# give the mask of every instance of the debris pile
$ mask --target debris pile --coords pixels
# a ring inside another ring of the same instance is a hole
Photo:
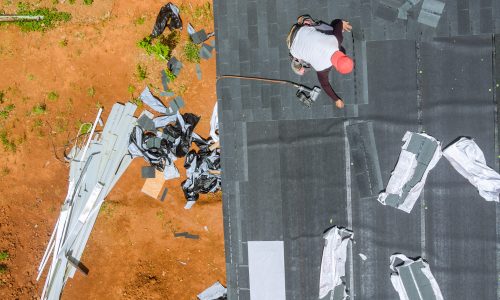
[[[220,152],[218,145],[217,105],[215,106],[213,115],[211,119],[211,129],[209,138],[203,138],[194,131],[201,117],[188,113],[181,114],[178,109],[185,105],[181,97],[174,98],[167,107],[153,95],[147,86],[140,96],[142,101],[161,115],[154,118],[152,113],[145,111],[140,117],[130,137],[129,151],[133,157],[143,157],[150,165],[163,173],[166,180],[180,177],[179,172],[173,162],[178,158],[186,157],[184,165],[186,171],[187,179],[181,184],[187,201],[186,209],[191,208],[201,193],[212,193],[218,191],[221,187],[220,162]],[[197,146],[198,151],[191,149],[193,143]]]
[[[51,256],[52,257],[42,293],[41,299],[58,299],[68,279],[73,277],[77,269],[86,275],[89,271],[80,261],[82,255],[101,206],[106,197],[130,164],[132,158],[127,151],[127,146],[131,132],[137,120],[134,115],[137,106],[131,103],[124,105],[117,103],[113,107],[105,125],[100,133],[96,133],[96,128],[100,120],[101,108],[84,145],[75,145],[71,150],[68,156],[70,160],[69,185],[67,195],[61,208],[61,212],[59,216],[38,270],[37,280],[39,280]]]

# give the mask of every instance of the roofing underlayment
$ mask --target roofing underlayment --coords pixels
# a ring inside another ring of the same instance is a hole
[[[296,99],[294,89],[283,85],[233,79],[219,79],[217,87],[222,153],[222,177],[228,299],[255,299],[254,287],[262,294],[262,286],[252,286],[251,274],[265,274],[265,267],[250,263],[249,244],[273,242],[276,261],[268,264],[269,268],[283,265],[282,277],[274,279],[288,299],[306,300],[318,298],[321,259],[324,246],[323,231],[335,225],[354,231],[355,241],[348,249],[345,281],[351,299],[400,299],[390,280],[389,257],[395,253],[404,253],[410,257],[425,257],[445,299],[500,299],[500,204],[483,200],[475,188],[445,160],[440,161],[429,174],[418,200],[410,214],[378,203],[377,195],[387,184],[401,150],[401,139],[407,131],[422,132],[434,137],[445,146],[460,136],[471,136],[483,152],[487,165],[498,171],[498,141],[496,108],[500,94],[500,34],[500,1],[374,0],[215,0],[214,4],[218,75],[244,75],[291,80],[311,87],[319,84],[313,71],[300,78],[291,69],[285,40],[291,25],[299,15],[306,14],[328,22],[337,17],[351,21],[353,32],[344,34],[344,46],[355,61],[355,71],[345,77],[331,71],[331,82],[347,106],[342,110],[336,109],[324,92],[309,110]]]

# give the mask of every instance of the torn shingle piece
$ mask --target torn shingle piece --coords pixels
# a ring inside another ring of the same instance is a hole
[[[383,204],[395,207],[408,213],[411,211],[423,188],[429,171],[432,170],[442,156],[440,142],[428,135],[410,132],[406,132],[403,138],[404,143],[398,160],[389,180],[385,191],[380,193],[378,197],[378,201]]]
[[[171,97],[175,95],[175,93],[171,91],[163,91],[165,92],[161,92],[160,95],[160,96],[165,97]]]
[[[176,58],[175,57],[171,57],[167,64],[169,70],[176,76],[178,76],[180,71],[182,67],[182,63]]]
[[[390,277],[392,285],[399,295],[401,300],[416,300],[425,299],[444,300],[438,284],[430,269],[429,265],[423,258],[411,259],[403,254],[395,254],[390,257],[390,268],[392,272]]]
[[[199,239],[199,235],[193,235],[188,233],[185,237],[185,238],[192,239]]]
[[[178,111],[180,108],[184,107],[184,102],[182,98],[183,97],[178,96],[169,102],[169,104],[170,108],[174,111]]]
[[[208,39],[208,37],[204,29],[201,30],[190,35],[191,39],[192,39],[193,43],[197,44],[201,44],[202,43]]]
[[[387,5],[383,3],[379,3],[377,8],[375,12],[375,16],[383,19],[390,22],[395,22],[398,16],[398,9]]]
[[[162,194],[160,198],[160,200],[162,203],[165,199],[168,191],[168,188],[165,187]]]
[[[189,234],[187,233],[189,232],[176,232],[175,234],[174,232],[174,237],[184,237]]]
[[[168,84],[170,81],[169,77],[167,75],[165,70],[162,70],[161,73],[161,78],[162,84],[164,91],[168,91]]]
[[[152,95],[152,94],[148,87],[146,87],[139,97],[142,101],[143,102],[149,106],[154,110],[160,113],[165,113],[163,114],[169,113],[169,112],[167,108],[162,102]]]
[[[209,59],[213,56],[212,55],[208,47],[206,47],[202,46],[199,51],[199,54],[200,58],[208,60]],[[205,45],[204,43],[203,45]]]
[[[444,9],[445,3],[440,1],[434,0],[424,0],[419,16],[417,21],[422,24],[430,26],[436,28],[439,22],[442,13]]]
[[[137,121],[138,124],[143,130],[148,131],[154,131],[156,128],[152,119],[149,117],[145,115],[142,115]]]
[[[155,178],[155,167],[149,166],[143,166],[141,169],[141,177],[144,178]]]
[[[211,40],[213,41],[210,41],[210,45],[215,49],[216,44],[215,40]]]
[[[200,300],[209,300],[218,299],[224,297],[227,293],[227,289],[223,286],[218,281],[201,293],[196,296]]]
[[[202,80],[202,77],[201,68],[199,64],[196,64],[196,71],[198,79],[198,80]]]

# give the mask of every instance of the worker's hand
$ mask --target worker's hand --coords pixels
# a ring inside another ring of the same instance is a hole
[[[352,27],[348,21],[342,21],[343,28],[342,30],[343,32],[348,31],[346,32],[351,32],[352,28]]]
[[[337,108],[342,109],[344,107],[344,103],[343,100],[339,99],[335,102],[335,104]]]

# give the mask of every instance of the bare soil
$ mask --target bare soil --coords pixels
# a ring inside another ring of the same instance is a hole
[[[75,135],[81,122],[92,122],[99,106],[104,106],[104,121],[115,102],[125,102],[138,96],[147,83],[161,88],[160,71],[167,65],[136,46],[137,42],[151,32],[159,9],[167,1],[113,0],[95,0],[92,5],[84,5],[82,0],[76,0],[74,4],[44,1],[30,1],[38,6],[51,7],[72,13],[72,20],[44,33],[36,32],[22,32],[15,26],[0,26],[0,91],[5,92],[0,110],[13,103],[16,107],[6,116],[0,116],[0,130],[7,134],[0,145],[0,251],[8,251],[9,257],[0,262],[6,269],[0,272],[0,299],[30,299],[39,297],[44,281],[36,282],[36,271],[48,241],[67,190],[68,165],[60,161],[64,147]],[[91,270],[87,277],[77,273],[74,279],[70,279],[63,293],[62,299],[196,299],[196,295],[218,280],[225,285],[225,270],[221,194],[203,195],[191,210],[183,210],[185,201],[180,185],[184,176],[183,159],[177,161],[182,178],[165,182],[170,192],[163,203],[139,192],[145,180],[140,177],[140,168],[146,163],[141,159],[136,159],[107,198],[81,260]],[[202,81],[197,80],[195,64],[187,62],[171,88],[182,95],[187,105],[181,111],[194,113],[202,117],[196,131],[203,136],[208,136],[210,118],[215,100],[215,58],[201,61]],[[189,21],[198,29],[204,28],[209,32],[213,31],[213,16],[188,14],[207,1],[199,0],[173,0],[178,5],[184,4],[182,40],[172,53],[183,60],[182,49],[187,40],[186,26]],[[200,236],[199,240],[174,238],[173,232],[186,231]],[[16,2],[3,0],[0,9],[8,13],[15,13]],[[147,67],[148,78],[142,81],[136,76],[138,63]],[[47,109],[41,112],[33,107],[42,104]]]

